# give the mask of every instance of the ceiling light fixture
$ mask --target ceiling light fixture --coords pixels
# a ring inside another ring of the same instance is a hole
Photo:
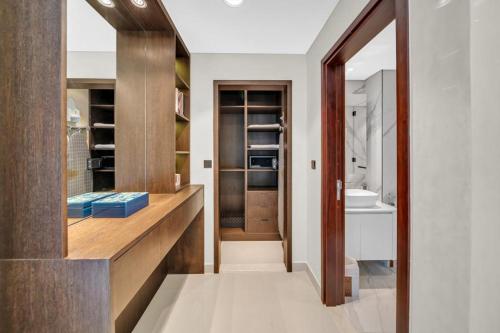
[[[233,7],[239,7],[243,4],[244,0],[224,0],[224,1],[228,6]]]
[[[147,7],[147,4],[145,0],[131,0],[131,1],[136,7],[143,8]]]
[[[115,5],[113,1],[114,0],[98,0],[98,2],[102,5],[106,7],[112,8],[116,6]]]

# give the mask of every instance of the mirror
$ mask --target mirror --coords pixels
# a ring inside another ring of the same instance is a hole
[[[118,111],[115,104],[116,54],[117,30],[109,23],[85,0],[72,0],[67,2],[67,185],[68,207],[68,223],[71,225],[91,216],[91,201],[111,194],[115,189],[115,143],[116,115]]]

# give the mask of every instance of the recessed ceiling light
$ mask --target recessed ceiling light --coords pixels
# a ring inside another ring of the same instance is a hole
[[[106,7],[112,8],[116,6],[115,5],[113,1],[114,0],[98,0],[98,2],[102,5]]]
[[[224,1],[228,6],[235,7],[239,7],[243,4],[244,0],[224,0]]]
[[[140,8],[143,8],[147,7],[147,4],[145,0],[131,0],[132,3],[136,6]]]

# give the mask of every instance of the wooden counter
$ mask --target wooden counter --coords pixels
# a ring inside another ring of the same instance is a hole
[[[0,276],[0,284],[7,288],[0,288],[0,304],[14,304],[3,310],[8,319],[27,315],[38,320],[22,320],[0,321],[0,332],[86,332],[113,333],[130,332],[138,321],[167,274],[204,273],[204,186],[191,185],[174,194],[150,195],[150,205],[127,218],[86,219],[68,226],[68,255],[62,259],[36,260],[0,260],[0,272],[10,272]],[[16,304],[27,304],[26,308]]]
[[[187,187],[175,194],[151,194],[149,200],[149,206],[126,218],[88,218],[76,223],[71,224],[68,228],[68,254],[67,259],[108,259],[113,260],[117,258],[133,246],[149,232],[160,224],[171,214],[176,210],[181,209],[183,204],[187,203],[190,198],[197,195],[203,197],[202,186],[193,185]],[[178,221],[173,221],[173,223],[178,223]]]

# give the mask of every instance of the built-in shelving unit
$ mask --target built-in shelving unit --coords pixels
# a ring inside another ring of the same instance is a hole
[[[190,59],[188,53],[181,43],[177,43],[176,48],[175,70],[176,86],[176,100],[178,97],[178,93],[182,94],[181,111],[177,106],[179,102],[176,103],[176,108],[175,112],[176,116],[175,121],[176,143],[176,160],[175,173],[180,176],[180,183],[176,183],[176,190],[180,190],[185,186],[190,183]]]
[[[94,192],[115,190],[115,149],[111,148],[101,148],[95,146],[101,144],[110,145],[115,145],[115,131],[114,127],[99,127],[94,125],[97,124],[115,125],[115,90],[110,88],[106,89],[102,88],[95,88],[91,87],[89,90],[89,114],[90,134],[89,141],[91,149],[91,158],[96,158],[101,160],[101,167],[92,169],[93,175],[93,190]]]
[[[218,160],[216,172],[218,180],[218,220],[221,240],[282,240],[278,226],[279,215],[284,214],[283,205],[278,203],[279,184],[285,182],[284,173],[280,173],[278,166],[258,168],[254,165],[250,165],[251,156],[264,157],[270,160],[275,159],[284,167],[285,160],[282,139],[282,128],[287,126],[284,121],[287,108],[286,87],[254,85],[231,85],[229,86],[220,86],[217,94],[218,122],[217,126],[218,136]],[[265,125],[269,128],[261,128]]]

